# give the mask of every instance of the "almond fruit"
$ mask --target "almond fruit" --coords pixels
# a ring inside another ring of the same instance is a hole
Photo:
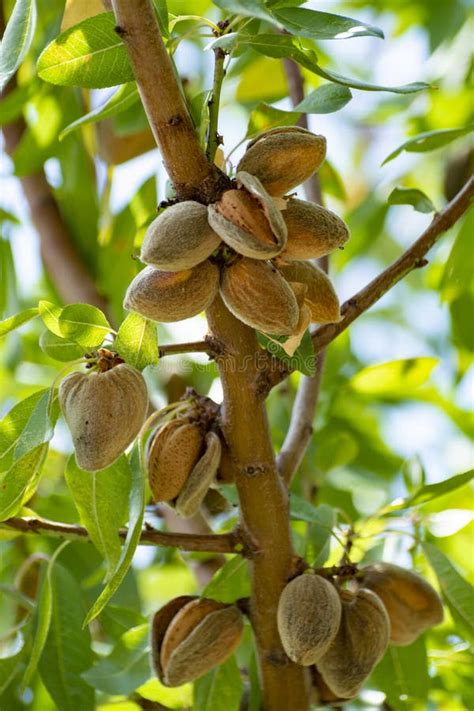
[[[145,267],[133,280],[129,286],[124,299],[124,308],[137,312],[148,319],[163,322],[171,322],[186,319],[196,315],[207,308],[217,294],[219,278],[219,271],[217,266],[207,260],[190,269],[177,272],[161,271],[151,266]]]
[[[141,249],[141,259],[144,263],[153,265],[161,270],[175,272],[189,269],[206,260],[217,248],[221,242],[220,238],[209,225],[207,209],[204,205],[194,201],[184,201],[169,207],[156,218],[148,228]]]
[[[390,640],[395,645],[402,646],[411,644],[427,629],[441,623],[443,619],[443,610],[442,601],[432,586],[420,576],[414,572],[389,563],[380,562],[365,566],[362,570],[361,585],[375,592],[383,602],[389,616],[391,624],[391,633]]]
[[[220,461],[222,448],[218,435],[211,431],[206,434],[205,441],[206,449],[196,464],[186,480],[178,496],[175,507],[177,514],[184,518],[189,518],[198,512],[209,488],[213,482],[216,476]]]
[[[328,649],[337,634],[341,617],[341,603],[335,587],[328,581],[319,575],[308,573],[299,576],[287,584],[280,597],[277,614],[278,629],[282,643],[286,653],[291,660],[301,665],[308,666],[316,663]]]
[[[222,297],[228,309],[239,319],[251,327],[263,332],[278,335],[288,335],[296,328],[299,318],[299,311],[297,301],[291,287],[278,271],[269,262],[257,261],[243,257],[225,267],[222,275],[221,288]]]
[[[342,611],[340,626],[334,639],[329,647],[317,662],[317,668],[330,690],[340,698],[351,698],[357,695],[375,666],[383,656],[387,648],[390,634],[390,620],[383,604],[379,597],[370,590],[361,588],[356,594],[345,590],[340,592]]]
[[[240,642],[243,631],[243,620],[241,612],[234,606],[207,599],[192,599],[178,598],[177,604],[173,601],[156,613],[153,620],[151,640],[152,658],[155,670],[162,683],[171,687],[179,686],[200,677],[216,666],[224,662],[234,651]]]
[[[108,467],[118,458],[137,436],[144,422],[148,406],[148,398],[145,380],[139,371],[123,363],[104,372],[72,373],[62,381],[59,390],[59,401],[65,419],[71,432],[79,467],[88,471],[95,471]]]
[[[340,307],[338,298],[333,286],[329,278],[324,271],[308,262],[298,261],[293,262],[284,262],[278,263],[278,269],[289,282],[303,283],[307,288],[305,296],[305,302],[309,307],[311,311],[311,321],[321,323],[335,323],[341,320]]]
[[[282,212],[287,228],[288,234],[286,247],[281,254],[282,259],[295,260],[315,259],[329,254],[338,248],[342,247],[349,238],[349,231],[345,224],[339,217],[329,210],[316,204],[292,198],[288,201],[286,209]]]
[[[281,196],[288,193],[313,175],[319,168],[324,160],[326,153],[326,140],[323,136],[317,135],[298,127],[274,128],[250,142],[245,153],[238,166],[238,171],[245,171],[257,177],[271,196]]]
[[[226,244],[240,254],[255,259],[268,259],[277,255],[282,251],[286,244],[287,230],[282,214],[257,178],[244,172],[239,172],[236,177],[238,188],[224,192],[220,200],[208,207],[208,216],[210,225]]]

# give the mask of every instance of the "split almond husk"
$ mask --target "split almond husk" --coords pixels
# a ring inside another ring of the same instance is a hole
[[[161,270],[175,272],[189,269],[206,260],[217,248],[221,242],[220,238],[209,225],[207,207],[195,201],[184,201],[169,207],[156,218],[147,229],[141,250],[141,259],[144,263],[153,265]]]
[[[147,449],[146,463],[150,488],[155,502],[174,500],[180,494],[202,453],[204,440],[199,426],[195,423],[190,423],[185,420],[178,418],[163,425],[151,439]]]
[[[277,269],[268,262],[254,260],[243,257],[224,268],[221,284],[221,291],[222,297],[228,309],[238,318],[251,327],[263,332],[276,335],[290,335],[298,325],[299,311],[296,298],[290,286]]]
[[[209,223],[226,244],[240,254],[255,259],[268,259],[279,254],[285,247],[287,235],[287,229],[282,214],[256,177],[244,172],[239,172],[236,177],[238,187],[224,192],[220,200],[208,207],[208,213]]]
[[[133,280],[129,286],[124,299],[124,308],[138,312],[147,319],[163,322],[173,322],[189,318],[196,315],[208,307],[217,294],[219,279],[219,268],[207,260],[190,269],[176,272],[162,271],[150,266],[142,270]]]
[[[275,196],[285,195],[309,178],[318,170],[325,158],[326,152],[326,140],[323,136],[317,135],[298,127],[274,128],[250,142],[245,153],[238,166],[238,171],[245,171],[257,177],[270,195]]]
[[[315,259],[329,254],[338,248],[342,247],[349,238],[349,231],[345,224],[339,217],[329,210],[316,204],[293,198],[287,202],[286,210],[282,213],[288,230],[287,244],[280,256],[285,260],[298,260]]]
[[[322,269],[308,262],[298,261],[293,262],[282,262],[278,264],[278,268],[285,278],[290,282],[303,283],[307,288],[305,298],[305,302],[309,307],[311,311],[311,320],[320,323],[334,323],[339,322],[341,318],[339,301],[336,293],[331,281]]]
[[[339,627],[341,616],[341,604],[338,593],[332,583],[320,576],[310,573],[301,575],[287,584],[280,597],[277,614],[278,629],[282,643],[286,653],[291,660],[301,665],[308,666],[316,663],[328,649],[335,638]]]
[[[72,373],[62,381],[59,390],[59,401],[65,419],[70,429],[75,449],[77,463],[79,467],[88,471],[96,471],[110,466],[136,438],[144,422],[148,406],[148,398],[145,380],[139,371],[126,364],[122,363],[104,372]]]
[[[427,629],[441,623],[443,619],[443,608],[441,599],[432,586],[418,574],[395,565],[383,562],[366,565],[362,570],[361,585],[375,592],[382,601],[390,618],[391,626],[391,633],[390,640],[394,645],[403,646],[411,644]]]
[[[384,605],[378,596],[370,590],[361,588],[356,594],[345,590],[340,592],[342,611],[340,626],[334,639],[328,649],[317,662],[317,668],[330,690],[340,698],[351,698],[357,695],[375,666],[383,656],[387,648],[390,635],[390,621]]]
[[[172,687],[178,686],[198,678],[226,660],[233,652],[240,642],[243,631],[243,620],[241,612],[234,606],[203,598],[180,602],[175,605],[170,603],[156,614],[153,621],[151,642],[153,663],[157,674],[164,685]]]
[[[184,518],[189,518],[198,512],[209,488],[215,479],[220,462],[222,449],[219,437],[216,433],[211,431],[206,434],[205,441],[205,445],[206,449],[195,465],[180,492],[177,499],[175,507],[177,514]]]

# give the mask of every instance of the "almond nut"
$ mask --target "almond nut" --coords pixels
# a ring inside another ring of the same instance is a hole
[[[295,296],[290,286],[277,269],[268,262],[258,261],[243,257],[237,260],[224,269],[221,284],[221,291],[222,297],[228,309],[239,319],[251,327],[263,332],[278,335],[288,335],[296,328],[299,318],[299,310]]]
[[[305,302],[309,307],[311,311],[311,321],[321,323],[336,323],[341,320],[340,307],[338,298],[331,281],[322,269],[308,262],[298,261],[294,262],[284,262],[278,263],[278,268],[286,279],[290,282],[298,282],[306,285],[307,289],[305,296]]]
[[[238,171],[245,171],[257,177],[271,196],[281,196],[288,193],[313,175],[319,168],[324,160],[326,153],[326,140],[323,136],[317,135],[298,127],[286,127],[273,129],[258,137],[248,145],[246,152],[238,165]]]
[[[206,449],[196,464],[186,480],[178,496],[175,507],[177,514],[184,518],[189,518],[198,512],[208,490],[215,478],[219,466],[221,455],[221,445],[220,440],[217,434],[211,431],[207,433],[205,439]]]
[[[186,319],[196,315],[207,308],[217,294],[219,278],[219,271],[217,266],[207,260],[190,269],[177,272],[161,271],[151,266],[145,267],[133,280],[129,286],[124,299],[124,308],[138,312],[147,319],[163,322],[171,322]]]
[[[206,260],[217,248],[221,241],[219,237],[209,225],[206,206],[194,201],[184,201],[169,207],[156,218],[147,229],[141,249],[141,259],[144,263],[153,265],[161,270],[174,272],[189,269]]]
[[[295,260],[315,259],[329,254],[338,248],[342,247],[349,238],[349,232],[344,222],[335,214],[329,210],[316,204],[292,198],[288,201],[286,210],[282,213],[288,230],[287,244],[281,255],[282,259]]]
[[[151,638],[152,658],[157,675],[165,686],[175,687],[196,679],[223,662],[231,655],[240,642],[243,631],[243,620],[241,612],[234,606],[207,599],[191,599],[186,601],[179,597],[177,604],[170,603],[155,614],[153,621]]]
[[[339,630],[328,649],[317,662],[317,668],[330,690],[340,698],[351,698],[357,695],[375,666],[383,656],[387,648],[390,634],[390,620],[383,604],[379,597],[370,590],[361,587],[356,594],[343,589],[340,593],[342,608],[342,613]]]
[[[365,566],[362,570],[361,584],[376,593],[382,601],[388,613],[391,624],[391,642],[395,645],[403,646],[411,644],[427,629],[441,623],[443,619],[443,609],[441,600],[434,588],[420,576],[414,572],[389,563],[380,562]]]
[[[104,372],[72,373],[62,381],[59,390],[59,402],[66,421],[71,432],[79,467],[88,471],[96,471],[109,466],[118,458],[137,436],[144,422],[148,406],[148,398],[145,380],[139,371],[123,363]]]
[[[286,244],[287,230],[282,214],[256,177],[240,171],[236,176],[238,188],[225,191],[219,201],[209,206],[208,211],[209,223],[227,245],[240,254],[255,259],[268,259],[277,255],[282,251]]]
[[[203,436],[198,425],[178,418],[163,425],[150,440],[147,448],[146,463],[150,488],[155,502],[174,500],[180,493],[199,459],[203,448]]]
[[[277,615],[278,628],[281,640],[286,653],[291,660],[303,666],[308,666],[316,663],[327,650],[333,641],[338,630],[341,616],[341,604],[338,593],[333,585],[321,576],[313,574],[303,574],[288,583],[280,597]]]

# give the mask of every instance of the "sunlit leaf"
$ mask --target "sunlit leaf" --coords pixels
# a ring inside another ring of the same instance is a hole
[[[306,96],[300,103],[295,106],[295,111],[300,111],[304,113],[315,114],[324,114],[338,111],[346,105],[352,98],[352,92],[346,87],[330,83],[326,83],[314,91]]]
[[[384,39],[383,31],[379,28],[365,23],[359,20],[330,13],[296,7],[298,8],[283,8],[275,11],[274,15],[286,29],[295,34],[300,36],[318,40],[343,39],[348,39],[363,36],[372,36]]]
[[[41,300],[38,304],[38,311],[46,327],[54,334],[59,337],[62,336],[59,324],[59,318],[62,311],[61,307],[49,301]]]
[[[9,19],[0,43],[0,90],[2,90],[22,62],[26,55],[33,39],[36,21],[36,7],[35,0],[16,0],[13,10]]]
[[[404,188],[396,187],[391,193],[388,198],[388,204],[393,205],[410,205],[417,211],[423,213],[431,213],[436,211],[436,209],[432,202],[421,190],[414,188]]]
[[[67,135],[81,127],[116,115],[140,101],[137,87],[135,82],[130,82],[123,85],[103,104],[94,109],[73,122],[63,129],[59,136],[60,140],[64,139]]]
[[[453,245],[443,273],[440,285],[443,299],[450,302],[466,291],[474,291],[474,281],[472,277],[474,273],[474,250],[472,247],[472,236],[474,233],[474,210],[472,207],[465,216]]]
[[[474,131],[474,124],[463,128],[434,130],[422,133],[408,140],[387,156],[381,165],[384,165],[398,156],[404,151],[417,153],[422,152],[426,152],[441,148],[449,144],[455,140]]]
[[[351,378],[350,383],[352,389],[361,394],[373,396],[384,396],[401,391],[406,394],[417,389],[428,380],[433,370],[438,365],[438,359],[430,357],[421,357],[392,361],[364,368]]]
[[[45,354],[57,361],[64,362],[70,362],[81,358],[84,354],[84,348],[72,340],[61,338],[48,330],[45,330],[42,334],[39,340],[39,345]]]
[[[45,460],[48,448],[48,444],[41,444],[16,461],[8,470],[0,474],[0,521],[3,521],[11,517],[16,515],[26,501],[30,498],[38,483],[41,470]]]
[[[47,46],[40,56],[37,65],[38,74],[43,80],[54,84],[92,88],[102,88],[130,82],[134,79],[125,46],[115,31],[116,22],[113,13],[103,13],[83,21],[61,34]]]
[[[156,323],[145,318],[137,313],[133,312],[128,314],[119,329],[116,340],[114,342],[114,348],[125,361],[139,370],[143,370],[146,366],[158,363],[158,347]]]
[[[109,333],[111,329],[106,317],[100,309],[88,304],[71,304],[64,307],[59,316],[58,323],[60,331],[60,335],[64,338],[70,339],[82,346],[89,347],[98,347]]]
[[[14,330],[32,319],[38,315],[38,308],[29,308],[2,321],[0,321],[0,338],[10,332]]]

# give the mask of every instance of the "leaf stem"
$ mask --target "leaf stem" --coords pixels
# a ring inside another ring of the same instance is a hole
[[[209,115],[209,127],[207,151],[207,157],[210,162],[213,162],[218,148],[222,141],[222,139],[218,132],[218,123],[221,93],[223,81],[225,76],[225,68],[224,66],[226,54],[221,48],[214,48],[214,75],[212,93],[211,97],[208,103]]]

